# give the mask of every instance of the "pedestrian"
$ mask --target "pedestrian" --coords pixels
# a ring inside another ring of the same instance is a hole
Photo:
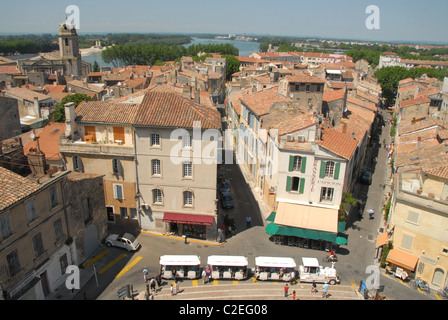
[[[317,293],[316,283],[317,282],[313,281],[311,289],[311,293]]]
[[[156,277],[157,284],[160,289],[162,282],[161,273],[158,273],[158,275]]]
[[[171,284],[171,295],[174,295],[175,293],[176,283],[173,281]]]
[[[293,270],[290,275],[291,276],[291,280],[290,284],[293,285],[295,282],[295,273]]]
[[[296,300],[296,294],[295,289],[292,294],[292,299],[295,300]]]
[[[289,287],[287,283],[284,288],[284,294],[286,298],[288,295]]]
[[[201,276],[202,276],[203,284],[205,285],[207,281],[206,282],[207,278],[207,273],[205,269],[203,269]]]
[[[180,280],[178,278],[175,282],[176,294],[180,292],[180,285],[179,284]]]
[[[370,209],[369,212],[369,219],[373,219],[374,212],[373,209]]]
[[[155,293],[156,289],[156,282],[154,278],[155,277],[151,277],[150,283],[151,291],[152,292],[154,291]]]
[[[247,216],[246,219],[246,224],[247,228],[250,228],[251,221],[251,217],[249,216]]]
[[[144,268],[143,271],[144,279],[145,283],[147,283],[149,279],[148,273],[148,269],[146,268]]]
[[[326,283],[323,285],[323,289],[322,298],[326,298],[328,297],[328,293],[329,285],[330,284]]]

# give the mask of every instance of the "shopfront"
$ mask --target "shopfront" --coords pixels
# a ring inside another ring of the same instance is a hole
[[[193,214],[169,213],[164,213],[163,220],[166,224],[166,230],[178,236],[185,236],[198,239],[202,239],[204,240],[213,237],[211,230],[206,230],[213,225],[214,220],[214,216],[203,215]]]

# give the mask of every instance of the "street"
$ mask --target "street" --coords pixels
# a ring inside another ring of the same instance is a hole
[[[229,237],[224,244],[199,241],[189,238],[187,243],[179,237],[157,235],[142,231],[139,235],[136,230],[129,230],[137,236],[142,246],[137,252],[127,252],[122,249],[101,247],[95,256],[103,254],[94,264],[97,272],[97,278],[93,277],[76,295],[75,299],[87,299],[118,300],[117,291],[128,284],[132,285],[135,291],[141,292],[145,291],[142,269],[147,268],[150,276],[156,276],[159,271],[159,259],[160,255],[179,254],[192,254],[200,256],[201,265],[205,267],[208,255],[242,255],[248,258],[250,268],[254,267],[255,256],[293,257],[298,265],[303,257],[317,257],[320,262],[327,252],[315,250],[274,244],[264,230],[265,225],[257,202],[238,165],[233,163],[220,166],[218,175],[223,175],[230,180],[231,192],[235,207],[226,211],[220,207],[220,212],[224,212],[235,219],[236,234]],[[371,274],[366,272],[367,266],[378,265],[374,259],[376,235],[381,222],[381,207],[386,188],[388,169],[386,150],[377,144],[377,149],[372,151],[378,157],[374,172],[371,186],[356,184],[353,194],[356,198],[366,200],[365,211],[371,208],[375,211],[374,220],[365,216],[362,220],[352,212],[347,223],[348,244],[340,247],[337,253],[339,260],[335,266],[341,279],[340,287],[357,289],[361,280],[365,280]],[[411,300],[438,299],[434,294],[427,295],[412,288],[407,284],[393,277],[381,273],[380,282],[380,293],[392,300]],[[182,287],[202,286],[193,280],[183,280]],[[387,125],[382,131],[379,141],[387,140],[389,129]],[[213,284],[219,288],[221,284],[228,286],[230,282],[220,281]],[[246,216],[252,217],[251,227],[246,226]],[[239,281],[240,284],[252,284],[252,279]],[[120,231],[118,226],[110,225],[110,231]],[[223,213],[218,216],[218,226],[223,220]],[[268,283],[259,283],[259,288]],[[106,255],[104,250],[110,250]]]

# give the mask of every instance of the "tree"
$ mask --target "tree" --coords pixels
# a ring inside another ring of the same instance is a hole
[[[93,101],[93,99],[85,94],[77,93],[65,96],[57,106],[53,115],[53,121],[61,123],[65,122],[65,111],[64,106],[65,104],[70,102],[74,102],[75,108],[82,102],[85,101]]]
[[[231,80],[231,78],[232,74],[239,71],[240,61],[235,56],[231,55],[224,55],[221,57],[226,58],[226,80]]]
[[[99,72],[100,70],[99,66],[97,61],[94,61],[93,66],[93,72]]]

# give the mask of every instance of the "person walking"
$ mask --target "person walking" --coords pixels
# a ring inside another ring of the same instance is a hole
[[[295,300],[296,300],[296,291],[294,290],[292,294],[292,299]]]
[[[374,211],[375,210],[371,209],[369,211],[369,219],[373,219]]]
[[[250,228],[251,221],[251,217],[249,216],[247,216],[246,219],[246,224],[247,228]]]
[[[152,278],[151,276],[150,284],[151,292],[156,292],[156,281],[153,276]]]
[[[287,283],[284,288],[284,294],[286,298],[288,295],[289,287]]]
[[[311,293],[317,293],[316,283],[317,282],[313,281],[311,289]]]
[[[323,286],[322,298],[327,298],[328,296],[329,283],[325,283]]]
[[[292,286],[295,282],[295,273],[293,270],[290,275],[291,277],[291,281],[290,279],[291,282],[290,283]]]
[[[207,281],[207,273],[205,269],[204,268],[201,275],[202,277],[203,285],[205,285]]]

